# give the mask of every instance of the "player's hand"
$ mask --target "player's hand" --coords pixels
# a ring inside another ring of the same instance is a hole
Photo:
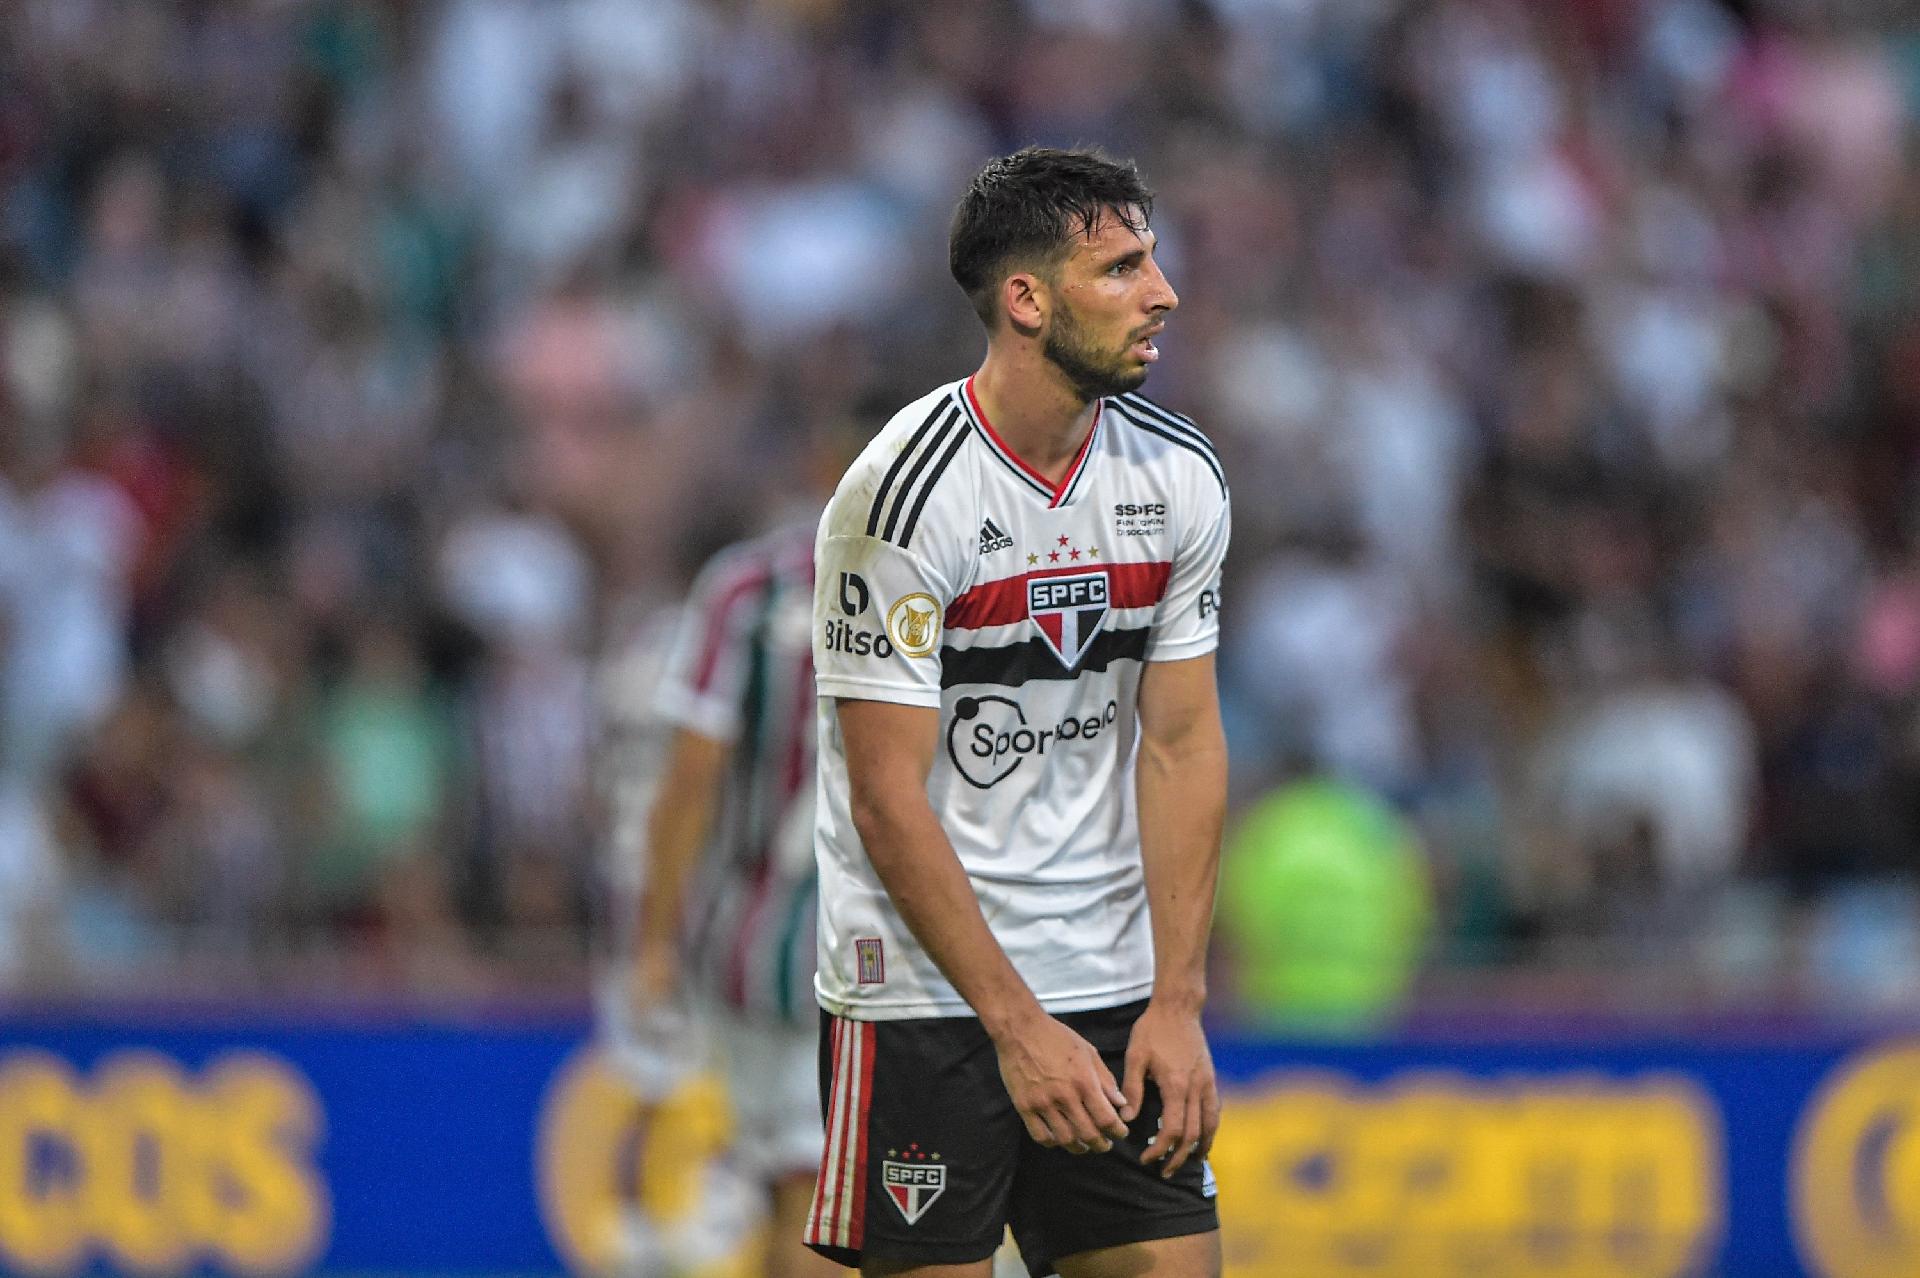
[[[1093,1045],[1059,1021],[1041,1011],[995,1043],[1002,1080],[1032,1139],[1044,1146],[1064,1148],[1073,1153],[1105,1152],[1128,1130],[1117,1109],[1124,1097]]]
[[[1161,1176],[1169,1178],[1192,1157],[1207,1158],[1219,1125],[1219,1100],[1213,1064],[1197,1012],[1187,1012],[1150,1002],[1132,1029],[1124,1066],[1124,1115],[1130,1120],[1140,1113],[1148,1077],[1157,1085],[1162,1101],[1161,1126],[1140,1157],[1143,1165],[1162,1159]]]
[[[679,955],[671,942],[642,942],[638,948],[632,967],[631,997],[634,1012],[644,1014],[668,1004],[677,993],[680,977]]]

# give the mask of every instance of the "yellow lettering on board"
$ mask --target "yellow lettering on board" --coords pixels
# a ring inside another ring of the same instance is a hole
[[[322,1108],[307,1081],[270,1056],[235,1054],[223,1058],[209,1071],[202,1089],[209,1105],[220,1117],[214,1163],[231,1192],[217,1235],[210,1240],[233,1268],[256,1273],[278,1273],[302,1268],[315,1258],[330,1226],[331,1202],[325,1183],[313,1170],[310,1154],[321,1133]]]
[[[87,1233],[84,1153],[79,1136],[82,1105],[77,1084],[69,1067],[56,1057],[34,1051],[17,1051],[0,1060],[0,1259],[21,1270],[44,1271],[74,1268],[81,1259]]]
[[[1789,1192],[1792,1229],[1807,1268],[1822,1278],[1873,1278],[1920,1273],[1920,1042],[1902,1041],[1848,1058],[1824,1080],[1802,1118],[1792,1151]]]
[[[24,1049],[0,1056],[0,1272],[67,1273],[87,1267],[97,1255],[117,1271],[158,1276],[178,1273],[213,1258],[237,1274],[274,1274],[309,1266],[324,1247],[329,1213],[329,1196],[311,1161],[322,1118],[318,1100],[304,1078],[279,1061],[260,1055],[230,1055],[215,1063],[198,1086],[173,1060],[141,1049],[116,1053],[100,1062],[89,1085],[62,1060],[42,1052]]]
[[[176,1064],[152,1053],[126,1052],[111,1059],[96,1075],[93,1098],[85,1113],[90,1233],[102,1240],[119,1264],[136,1273],[167,1274],[182,1268],[190,1236],[177,1212],[184,1190],[203,1173],[190,1142],[203,1121],[196,1098]]]
[[[1288,1073],[1233,1094],[1214,1154],[1228,1273],[1236,1278],[1597,1278],[1673,1278],[1693,1271],[1721,1236],[1725,1211],[1718,1115],[1710,1100],[1685,1080],[1516,1077],[1489,1082],[1448,1075],[1407,1075],[1372,1089],[1321,1072]]]

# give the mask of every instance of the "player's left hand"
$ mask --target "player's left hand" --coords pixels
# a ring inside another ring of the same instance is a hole
[[[1140,1113],[1148,1077],[1157,1085],[1162,1101],[1161,1126],[1140,1157],[1144,1165],[1163,1159],[1161,1175],[1168,1179],[1192,1157],[1207,1158],[1218,1128],[1220,1109],[1214,1067],[1198,1014],[1151,1002],[1132,1028],[1124,1065],[1122,1089],[1126,1101],[1121,1116],[1129,1122]]]

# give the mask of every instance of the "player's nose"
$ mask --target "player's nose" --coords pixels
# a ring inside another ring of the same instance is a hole
[[[1174,311],[1179,306],[1179,297],[1157,264],[1149,260],[1149,288],[1147,300],[1147,309],[1152,313],[1162,313]]]

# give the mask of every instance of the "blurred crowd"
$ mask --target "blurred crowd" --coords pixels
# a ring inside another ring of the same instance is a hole
[[[898,404],[975,366],[983,338],[944,264],[951,203],[983,157],[1030,142],[1094,142],[1137,161],[1155,188],[1162,260],[1183,298],[1148,393],[1196,417],[1225,453],[1237,496],[1222,673],[1239,806],[1303,780],[1341,782],[1390,803],[1416,839],[1430,887],[1433,979],[1501,972],[1618,995],[1622,964],[1657,965],[1660,996],[1912,998],[1920,973],[1920,37],[1894,7],[1821,0],[12,0],[0,8],[0,985],[494,985],[576,970],[594,911],[626,657],[706,552],[778,511],[811,427],[875,427]]]

